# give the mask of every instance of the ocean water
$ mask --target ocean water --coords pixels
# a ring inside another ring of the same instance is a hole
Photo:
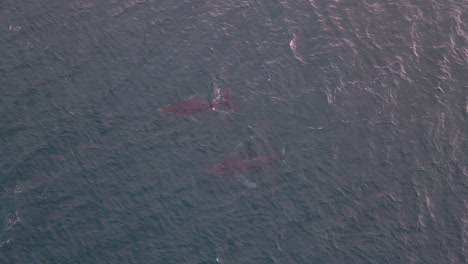
[[[186,1],[140,0],[5,1],[0,6],[0,263],[432,263],[468,263],[468,2],[451,0],[381,0]],[[217,103],[230,88],[233,113],[221,105],[190,115],[173,115],[157,110],[188,98]],[[267,159],[280,155],[283,159],[228,175],[210,175],[209,168],[228,158],[244,158],[247,162],[259,157]]]

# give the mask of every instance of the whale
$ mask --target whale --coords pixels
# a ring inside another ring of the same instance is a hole
[[[224,105],[232,113],[232,105],[230,101],[231,93],[230,89],[228,89],[222,101],[214,103],[207,100],[191,99],[187,99],[171,105],[164,107],[160,108],[159,111],[164,113],[180,115],[185,115],[192,114],[208,110],[208,109],[212,109],[216,106],[220,105]]]

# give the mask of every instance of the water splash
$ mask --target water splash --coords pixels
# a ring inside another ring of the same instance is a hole
[[[299,56],[297,52],[297,48],[296,41],[297,41],[296,34],[293,33],[293,37],[290,42],[290,46],[291,50],[292,51],[295,58],[303,63],[305,63],[305,61]]]

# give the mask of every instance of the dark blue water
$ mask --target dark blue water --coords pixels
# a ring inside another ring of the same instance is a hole
[[[0,5],[0,263],[468,263],[468,11],[468,2],[451,0],[347,1],[156,1],[152,0],[114,1],[1,1]],[[233,113],[221,106],[191,115],[171,115],[157,110],[187,98],[217,103],[230,88]],[[260,156],[273,162],[229,175],[210,175],[209,168],[227,158],[252,160]]]

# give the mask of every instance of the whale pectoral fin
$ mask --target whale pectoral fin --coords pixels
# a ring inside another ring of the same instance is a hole
[[[191,115],[190,115],[186,117],[198,125],[200,125],[203,123]]]
[[[199,97],[197,96],[200,94],[196,93],[186,98],[183,99],[185,100],[189,100],[195,97]]]
[[[240,141],[233,149],[230,154],[232,156],[236,156],[239,152],[240,149],[244,147],[244,142],[242,141]]]
[[[243,185],[249,189],[254,189],[258,188],[257,184],[254,182],[250,181],[245,177],[242,175],[237,174],[236,177],[237,181],[241,183]]]

